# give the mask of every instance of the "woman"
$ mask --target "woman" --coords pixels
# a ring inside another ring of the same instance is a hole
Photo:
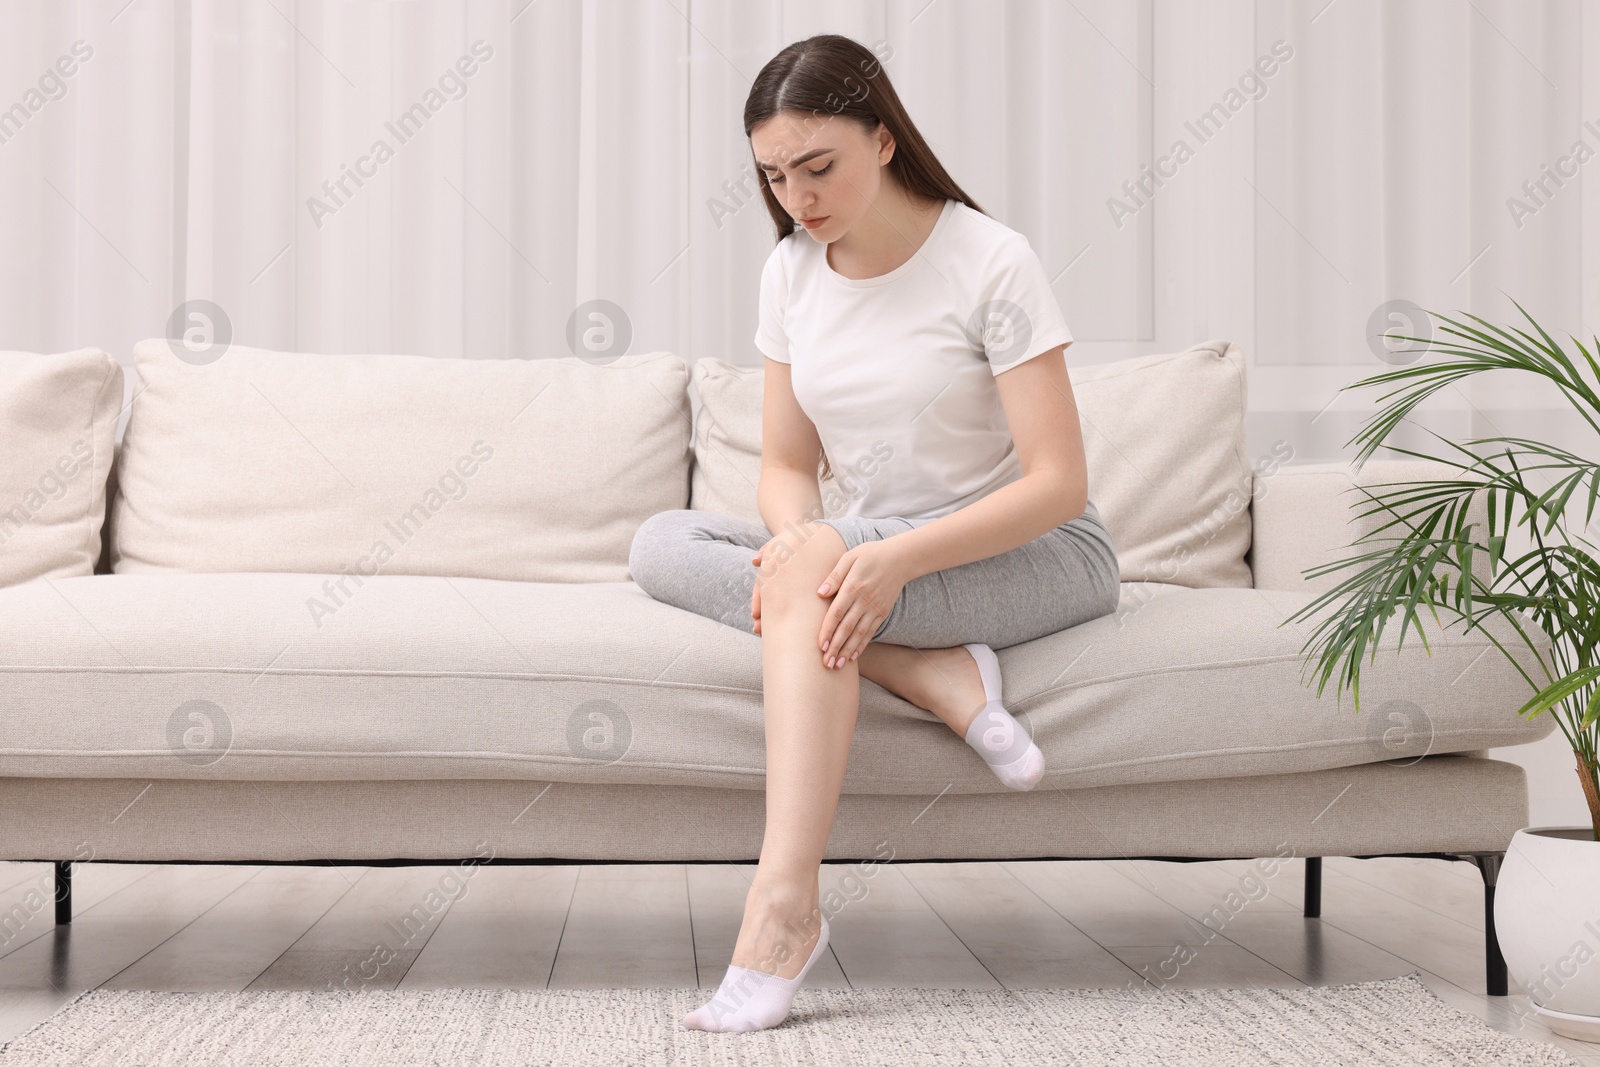
[[[780,240],[762,270],[757,346],[765,355],[760,524],[695,509],[662,512],[641,525],[629,553],[632,577],[651,596],[762,636],[767,800],[764,840],[731,963],[713,999],[683,1018],[685,1027],[750,1031],[781,1023],[800,984],[829,941],[818,879],[858,712],[860,675],[936,715],[977,750],[1007,787],[1029,790],[1044,771],[1041,752],[1002,704],[995,648],[1028,641],[1113,612],[1120,573],[1110,536],[1089,499],[1081,431],[1062,352],[1072,340],[1040,263],[1023,236],[983,214],[942,168],[910,120],[873,53],[848,37],[824,34],[788,45],[761,70],[745,104],[744,123]],[[848,505],[840,518],[822,518],[820,481],[843,486]]]

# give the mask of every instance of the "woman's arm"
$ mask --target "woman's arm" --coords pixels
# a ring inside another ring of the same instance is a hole
[[[757,491],[758,509],[769,531],[777,536],[792,527],[801,527],[807,520],[824,517],[817,471],[823,449],[815,426],[802,410],[793,394],[790,365],[765,356],[761,466]]]
[[[907,580],[1013,550],[1084,513],[1088,500],[1086,464],[1079,417],[1064,359],[1067,342],[996,376],[995,380],[1025,476],[946,516],[885,540],[898,550]]]

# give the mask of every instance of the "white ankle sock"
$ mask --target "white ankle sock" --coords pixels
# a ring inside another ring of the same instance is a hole
[[[802,969],[791,979],[731,964],[712,999],[686,1015],[682,1021],[687,1028],[714,1031],[751,1031],[775,1026],[787,1017],[792,1000],[807,973],[824,952],[829,939],[829,925],[824,917],[818,940]]]
[[[1043,776],[1044,764],[1042,752],[1021,725],[1001,704],[1001,681],[998,661],[992,649],[984,644],[970,643],[964,645],[976,661],[985,690],[987,704],[970,725],[965,735],[966,742],[982,756],[1002,783],[1011,789],[1021,791],[1031,790]]]

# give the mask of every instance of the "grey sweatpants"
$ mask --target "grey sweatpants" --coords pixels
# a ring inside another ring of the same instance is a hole
[[[907,583],[873,640],[916,648],[944,648],[972,642],[1003,649],[1113,613],[1118,605],[1120,573],[1112,540],[1092,501],[1080,516],[1008,552],[915,578]],[[750,608],[758,572],[750,559],[772,536],[765,524],[707,511],[676,509],[657,513],[641,524],[632,541],[628,566],[634,582],[656,599],[754,634]],[[924,519],[847,517],[812,520],[835,528],[850,550],[869,540],[884,539],[936,520]]]

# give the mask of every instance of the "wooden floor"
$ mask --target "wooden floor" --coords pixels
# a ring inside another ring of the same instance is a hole
[[[81,864],[74,875],[75,921],[68,929],[54,927],[49,865],[0,863],[0,1042],[11,1040],[87,988],[187,991],[350,988],[685,986],[715,988],[730,957],[753,865],[661,865],[411,867],[407,868]],[[1489,998],[1484,993],[1482,883],[1473,865],[1436,859],[1326,859],[1321,920],[1302,917],[1303,860],[1288,860],[1264,874],[1257,862],[1050,861],[824,866],[823,891],[835,893],[830,951],[808,975],[807,987],[1104,987],[1143,983],[1158,986],[1297,987],[1390,978],[1416,969],[1443,1001],[1523,1039],[1556,1043],[1582,1062],[1600,1065],[1600,1046],[1558,1038],[1528,1016],[1528,1002],[1513,978],[1511,997]]]

